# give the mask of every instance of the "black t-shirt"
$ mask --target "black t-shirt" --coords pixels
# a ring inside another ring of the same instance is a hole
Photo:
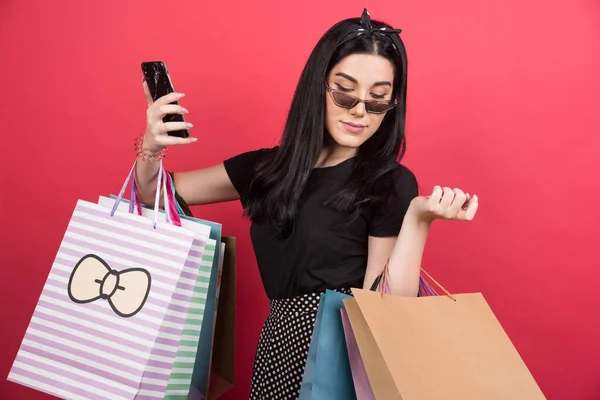
[[[389,202],[380,204],[362,212],[350,225],[339,225],[349,215],[323,206],[324,201],[330,197],[339,182],[343,182],[351,172],[353,158],[334,166],[313,169],[299,202],[298,215],[294,231],[289,237],[280,240],[276,235],[275,229],[269,225],[252,222],[250,232],[255,254],[266,294],[271,299],[289,298],[304,294],[348,287],[362,287],[366,270],[368,249],[368,236],[382,237],[398,235],[403,219],[411,200],[418,195],[416,178],[409,169],[399,164],[392,174],[393,189]],[[277,147],[244,153],[224,161],[225,168],[242,201],[242,206],[251,182],[255,164],[264,157],[272,156]]]

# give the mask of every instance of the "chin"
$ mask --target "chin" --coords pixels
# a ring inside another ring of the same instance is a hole
[[[336,144],[343,147],[354,148],[358,148],[369,138],[364,135],[357,135],[351,134],[344,132],[338,132],[334,135],[331,135]]]

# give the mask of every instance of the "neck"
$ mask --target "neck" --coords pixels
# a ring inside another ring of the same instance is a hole
[[[314,168],[318,168],[334,166],[353,157],[357,154],[358,150],[357,148],[346,147],[340,146],[336,143],[337,144],[330,144],[323,146],[323,147]]]

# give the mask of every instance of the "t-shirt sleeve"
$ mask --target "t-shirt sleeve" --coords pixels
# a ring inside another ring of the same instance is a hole
[[[245,206],[245,200],[253,177],[256,164],[263,159],[266,155],[271,153],[275,149],[260,149],[258,150],[246,152],[235,156],[228,159],[223,162],[226,171],[234,187],[240,196],[241,204]]]
[[[393,190],[390,191],[390,196],[388,200],[373,207],[370,218],[368,232],[369,236],[379,237],[396,236],[399,234],[404,217],[412,200],[418,196],[418,185],[415,175],[407,168],[401,165],[399,165],[392,173]]]

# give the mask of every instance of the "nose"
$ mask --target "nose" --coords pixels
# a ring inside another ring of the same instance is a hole
[[[350,110],[350,113],[355,116],[359,117],[364,116],[365,112],[366,112],[365,108],[365,104],[363,102],[359,102],[355,107]]]

